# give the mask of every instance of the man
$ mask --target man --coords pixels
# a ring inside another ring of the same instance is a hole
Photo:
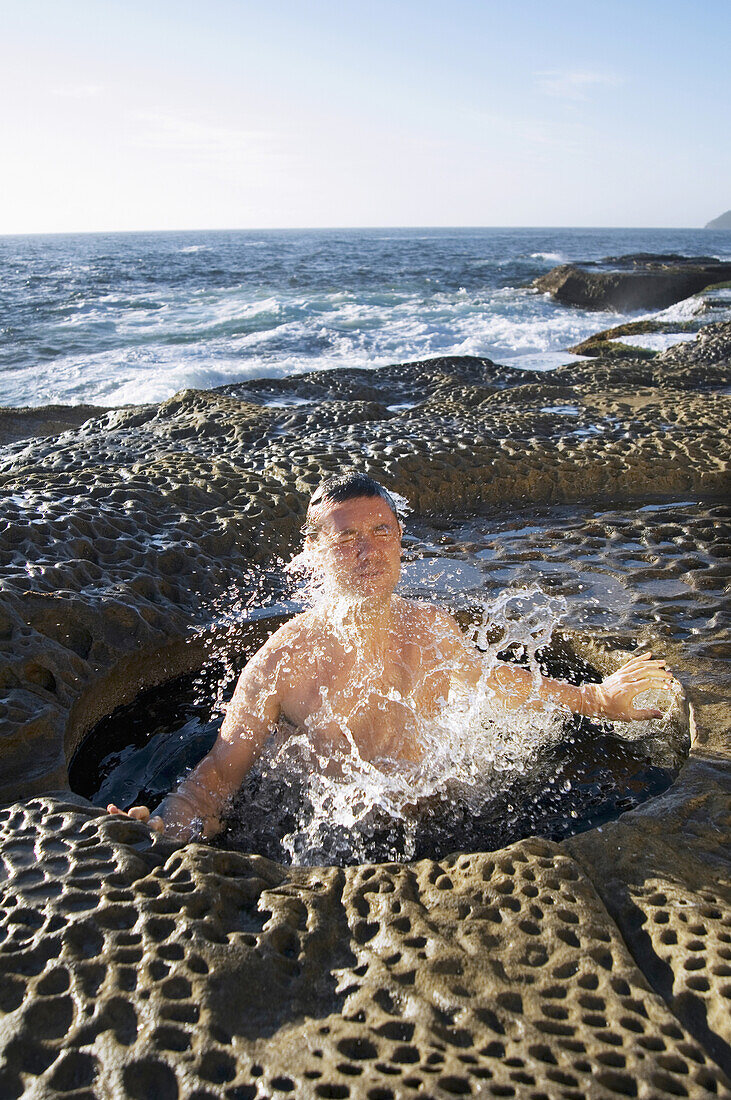
[[[626,720],[662,717],[659,709],[634,709],[634,697],[646,690],[669,687],[674,681],[663,662],[646,653],[633,658],[602,683],[577,686],[544,677],[537,682],[528,669],[500,662],[488,673],[450,614],[438,607],[394,595],[400,572],[402,528],[394,501],[384,488],[365,475],[352,473],[326,481],[312,496],[307,513],[304,557],[319,592],[311,607],[279,628],[249,662],[241,674],[215,746],[177,790],[165,799],[152,818],[146,806],[134,806],[127,815],[185,840],[201,833],[209,838],[221,829],[220,811],[242,783],[275,727],[307,731],[325,768],[335,770],[343,754],[354,749],[363,759],[385,767],[399,761],[419,761],[422,751],[419,734],[421,723],[436,715],[455,691],[474,691],[479,683],[505,707],[539,706],[550,700],[579,714]],[[109,813],[124,812],[110,803]]]

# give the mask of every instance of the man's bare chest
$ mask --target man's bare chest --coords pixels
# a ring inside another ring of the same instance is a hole
[[[353,741],[366,760],[385,755],[418,759],[419,724],[431,716],[448,691],[448,678],[428,655],[410,645],[395,645],[384,654],[377,655],[324,652],[305,666],[283,701],[284,716],[299,728],[308,730],[321,744],[329,744],[335,749]]]

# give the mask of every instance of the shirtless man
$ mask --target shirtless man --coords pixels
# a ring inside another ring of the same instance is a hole
[[[646,653],[633,658],[600,684],[575,685],[541,677],[538,688],[530,671],[514,664],[500,663],[486,676],[479,654],[466,640],[454,619],[442,608],[394,595],[400,572],[402,529],[394,501],[383,487],[363,474],[348,474],[325,482],[313,495],[307,512],[305,555],[324,597],[279,628],[246,665],[240,677],[214,747],[172,794],[166,797],[153,817],[146,806],[131,807],[127,815],[184,840],[202,834],[208,838],[221,830],[220,813],[225,803],[239,788],[273,730],[281,720],[299,730],[307,729],[321,757],[335,759],[350,740],[365,761],[419,761],[419,721],[434,716],[453,690],[473,690],[481,680],[503,705],[540,707],[548,699],[579,714],[622,720],[658,718],[661,710],[633,708],[634,696],[651,689],[670,687],[675,682],[663,662]],[[114,804],[108,805],[109,813],[124,813]]]

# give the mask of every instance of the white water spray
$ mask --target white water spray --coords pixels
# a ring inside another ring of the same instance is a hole
[[[289,573],[305,579],[299,595],[306,600],[309,615],[317,618],[329,638],[319,657],[327,661],[327,649],[336,644],[352,662],[346,695],[384,716],[397,714],[405,737],[420,750],[368,756],[357,736],[358,706],[351,710],[323,683],[319,702],[298,730],[281,723],[255,770],[251,799],[240,799],[233,828],[244,844],[248,817],[264,818],[292,862],[315,864],[365,859],[377,840],[382,858],[407,859],[413,857],[417,834],[433,817],[458,804],[475,815],[531,767],[540,749],[559,735],[567,712],[547,702],[538,709],[511,709],[498,701],[488,679],[503,652],[509,650],[533,671],[537,693],[540,675],[537,653],[550,642],[553,631],[566,612],[566,600],[545,595],[537,586],[505,593],[482,606],[482,614],[468,637],[482,653],[483,672],[477,688],[467,691],[452,680],[453,662],[446,654],[455,645],[451,631],[436,642],[437,658],[433,674],[443,673],[449,686],[436,709],[426,715],[417,697],[384,682],[384,658],[368,646],[368,601],[340,591],[330,575],[319,570],[308,547],[287,566]],[[338,731],[324,742],[321,731]]]

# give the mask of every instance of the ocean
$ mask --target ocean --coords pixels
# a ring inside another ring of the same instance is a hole
[[[597,331],[643,314],[594,313],[565,307],[530,289],[531,280],[560,263],[643,251],[731,258],[731,232],[702,230],[463,228],[455,229],[370,229],[130,233],[0,237],[0,406],[92,403],[105,406],[158,402],[185,388],[208,388],[252,378],[334,367],[373,367],[448,354],[485,356],[517,367],[550,369],[573,358],[563,350]],[[699,306],[691,300],[663,312],[668,319],[689,319]]]

